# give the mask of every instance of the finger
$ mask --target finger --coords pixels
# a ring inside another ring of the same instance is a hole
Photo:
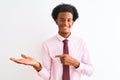
[[[24,58],[28,58],[28,56],[24,54],[22,54],[20,55]]]
[[[63,55],[65,56],[69,56],[69,54],[64,53]]]
[[[10,60],[11,60],[18,63],[20,61],[18,59],[14,58],[10,58]]]
[[[10,60],[15,61],[18,59],[11,57]]]
[[[57,55],[54,57],[62,58],[64,56],[62,55]]]
[[[14,58],[10,57],[12,58],[8,58],[13,61],[16,59]]]

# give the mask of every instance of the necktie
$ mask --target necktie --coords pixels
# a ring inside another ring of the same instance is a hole
[[[69,70],[69,66],[65,65],[63,65],[63,80],[70,80]],[[68,40],[66,39],[64,40],[63,41],[64,45],[63,46],[63,53],[65,54],[69,54],[68,47]]]

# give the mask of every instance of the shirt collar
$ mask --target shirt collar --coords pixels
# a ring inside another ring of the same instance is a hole
[[[57,34],[57,36],[58,40],[62,41],[67,38],[62,37],[60,34]],[[70,41],[72,38],[72,33],[67,39]]]

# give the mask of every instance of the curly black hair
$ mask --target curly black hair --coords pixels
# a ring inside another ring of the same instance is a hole
[[[79,17],[78,14],[77,10],[73,5],[69,4],[68,4],[63,3],[58,5],[53,9],[52,13],[52,17],[54,20],[55,22],[57,18],[57,17],[60,12],[71,12],[73,15],[73,21],[74,21]]]

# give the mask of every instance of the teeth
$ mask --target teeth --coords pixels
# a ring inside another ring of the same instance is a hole
[[[62,27],[66,29],[68,27]]]
[[[62,28],[66,28],[68,27],[64,27]]]

